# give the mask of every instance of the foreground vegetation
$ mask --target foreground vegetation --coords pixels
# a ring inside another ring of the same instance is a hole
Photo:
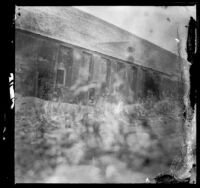
[[[15,132],[15,166],[16,182],[47,182],[65,183],[88,182],[105,182],[138,183],[145,182],[147,177],[151,178],[161,172],[175,172],[183,166],[184,146],[184,132],[182,126],[181,108],[177,101],[171,98],[167,98],[157,101],[152,97],[148,98],[144,101],[138,101],[132,104],[126,104],[120,98],[114,103],[102,98],[93,106],[84,106],[73,104],[46,101],[32,97],[23,97],[17,93],[16,99]]]

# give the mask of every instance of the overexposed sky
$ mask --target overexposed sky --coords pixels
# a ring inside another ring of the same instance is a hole
[[[188,23],[190,16],[196,19],[196,6],[170,6],[166,7],[162,6],[76,6],[75,8],[82,10],[102,19],[106,21],[122,28],[138,36],[148,40],[172,52],[177,54],[177,28],[179,33],[181,41],[181,57],[187,58],[185,51],[187,35],[187,28],[185,27]]]

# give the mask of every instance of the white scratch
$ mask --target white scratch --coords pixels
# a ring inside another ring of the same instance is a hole
[[[176,42],[179,43],[181,41],[179,39],[175,38]]]
[[[148,177],[147,177],[145,181],[147,183],[151,182],[150,181]]]
[[[9,81],[10,85],[10,99],[12,100],[11,109],[15,108],[14,107],[14,90],[13,85],[14,81],[14,77],[13,73],[10,73]]]

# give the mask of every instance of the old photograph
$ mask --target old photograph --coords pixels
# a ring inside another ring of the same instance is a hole
[[[189,6],[15,6],[15,93],[15,183],[158,183],[173,183],[196,184],[196,106],[190,101],[191,87],[190,69],[193,63],[196,46],[196,6]]]

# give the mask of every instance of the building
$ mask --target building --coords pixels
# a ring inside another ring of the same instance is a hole
[[[178,90],[180,83],[180,63],[183,59],[168,51],[160,47],[134,35],[118,27],[104,21],[94,16],[72,7],[17,7],[16,10],[21,15],[16,19],[15,26],[15,53],[16,51],[15,62],[16,67],[15,78],[16,82],[15,87],[16,92],[26,95],[35,96],[48,100],[59,98],[64,102],[88,104],[88,100],[92,103],[100,96],[111,96],[116,89],[115,85],[116,81],[121,83],[117,89],[122,94],[131,101],[140,97],[145,97],[150,93],[154,95],[158,98],[165,96],[177,96]]]

